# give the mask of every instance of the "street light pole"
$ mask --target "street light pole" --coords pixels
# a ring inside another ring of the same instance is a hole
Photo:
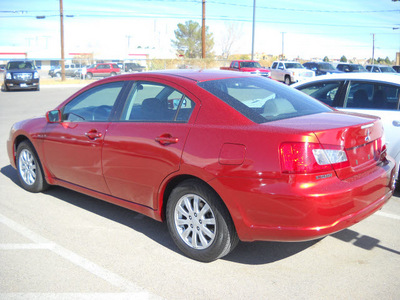
[[[204,59],[206,56],[206,48],[205,28],[205,0],[203,0],[202,3],[202,58]]]
[[[399,40],[399,50],[396,54],[396,65],[400,65],[400,38]],[[400,29],[400,27],[394,27],[391,29],[396,30]]]
[[[65,65],[64,48],[64,34],[63,17],[64,19],[63,12],[63,4],[62,0],[60,0],[60,25],[61,43],[61,80],[64,81],[65,81]]]
[[[253,16],[252,33],[252,45],[251,58],[253,61],[254,57],[254,51],[255,29],[255,23],[256,7],[256,0],[254,0],[253,5]]]

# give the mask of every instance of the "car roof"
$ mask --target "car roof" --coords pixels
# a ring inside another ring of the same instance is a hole
[[[312,82],[316,82],[328,80],[360,80],[375,81],[380,82],[400,84],[400,75],[385,73],[378,73],[363,72],[359,73],[338,73],[326,75],[319,76],[291,85],[293,87],[301,86],[308,83]]]
[[[237,72],[220,70],[204,69],[185,69],[187,70],[179,69],[172,69],[170,70],[164,70],[151,72],[120,75],[119,76],[123,77],[127,76],[128,77],[156,76],[160,78],[166,78],[177,77],[190,80],[199,82],[213,80],[233,78],[261,76],[249,74],[242,72]]]

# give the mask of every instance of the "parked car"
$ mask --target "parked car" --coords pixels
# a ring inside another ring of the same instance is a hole
[[[340,71],[334,68],[331,63],[325,62],[307,62],[303,64],[304,67],[310,70],[314,71],[316,76],[324,75],[329,74],[340,73],[343,71]]]
[[[66,64],[65,67],[65,76],[72,77],[74,77],[76,72],[80,67],[79,65],[73,64]],[[49,73],[48,73],[52,78],[55,77],[60,78],[62,70],[61,71],[61,66],[60,66],[57,68],[49,70]]]
[[[336,68],[337,68],[337,70],[344,72],[368,72],[363,66],[359,64],[343,63],[339,63]]]
[[[287,61],[274,61],[270,69],[271,71],[271,78],[281,82],[285,82],[285,84],[289,85],[296,82],[308,79],[315,76],[315,72],[307,69],[297,62]]]
[[[326,76],[322,76],[309,81],[293,85],[297,89],[331,106],[344,111],[362,113],[379,116],[382,120],[385,131],[385,136],[389,155],[393,157],[399,168],[400,162],[400,113],[399,109],[400,89],[400,77],[397,75],[378,73],[380,74],[370,73],[345,73]],[[396,176],[399,180],[399,175]]]
[[[40,89],[40,80],[38,71],[36,69],[34,62],[29,60],[20,60],[16,61],[9,61],[6,66],[6,69],[4,75],[4,81],[2,89],[5,91],[14,90],[25,90],[27,89],[39,91]]]
[[[121,73],[121,71],[117,64],[113,63],[99,63],[91,67],[87,68],[86,78],[88,79],[92,79],[92,77],[103,77],[114,76]]]
[[[173,240],[183,253],[200,261],[211,261],[228,254],[240,240],[297,241],[316,239],[343,229],[367,217],[383,206],[393,194],[394,162],[386,153],[381,120],[372,116],[353,115],[337,111],[294,89],[263,77],[228,71],[200,70],[172,70],[158,73],[137,73],[111,77],[89,84],[42,117],[23,121],[13,125],[7,143],[8,154],[11,165],[16,169],[22,187],[31,192],[41,192],[50,185],[60,185],[142,213],[157,220],[166,222]]]
[[[396,74],[397,73],[392,67],[385,65],[367,65],[366,68],[369,72],[380,73],[392,73]]]
[[[395,66],[397,65],[391,67],[398,73],[400,73],[400,66]]]
[[[271,71],[267,69],[264,67],[262,67],[258,61],[250,60],[232,60],[229,67],[220,67],[220,70],[226,70],[240,72],[245,72],[256,75],[260,75],[266,77],[271,78]]]
[[[141,64],[135,63],[125,63],[125,72],[141,72],[146,69],[144,68],[146,67],[139,65]]]

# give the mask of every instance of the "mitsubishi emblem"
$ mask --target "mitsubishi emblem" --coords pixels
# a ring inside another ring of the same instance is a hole
[[[365,141],[368,142],[371,140],[370,134],[370,130],[368,129],[367,128],[366,134]]]

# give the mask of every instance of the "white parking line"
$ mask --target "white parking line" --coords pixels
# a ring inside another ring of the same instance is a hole
[[[158,297],[149,293],[144,289],[120,276],[116,274],[65,248],[64,248],[57,244],[50,241],[36,233],[8,218],[1,214],[0,215],[0,222],[32,241],[35,244],[1,244],[0,249],[4,250],[15,249],[47,249],[53,252],[83,269],[104,280],[116,287],[129,294],[131,298],[129,299],[157,299]],[[17,294],[0,294],[0,298],[7,295],[6,299],[13,295],[18,299],[22,295],[24,299],[26,294],[15,293]],[[37,294],[42,296],[47,295],[51,298],[51,294]],[[119,296],[123,296],[126,294],[124,293]],[[106,293],[103,295],[110,295]],[[102,295],[101,293],[97,295]]]
[[[377,211],[375,214],[385,217],[394,219],[399,220],[400,220],[400,216],[398,215],[387,213],[381,211]]]

